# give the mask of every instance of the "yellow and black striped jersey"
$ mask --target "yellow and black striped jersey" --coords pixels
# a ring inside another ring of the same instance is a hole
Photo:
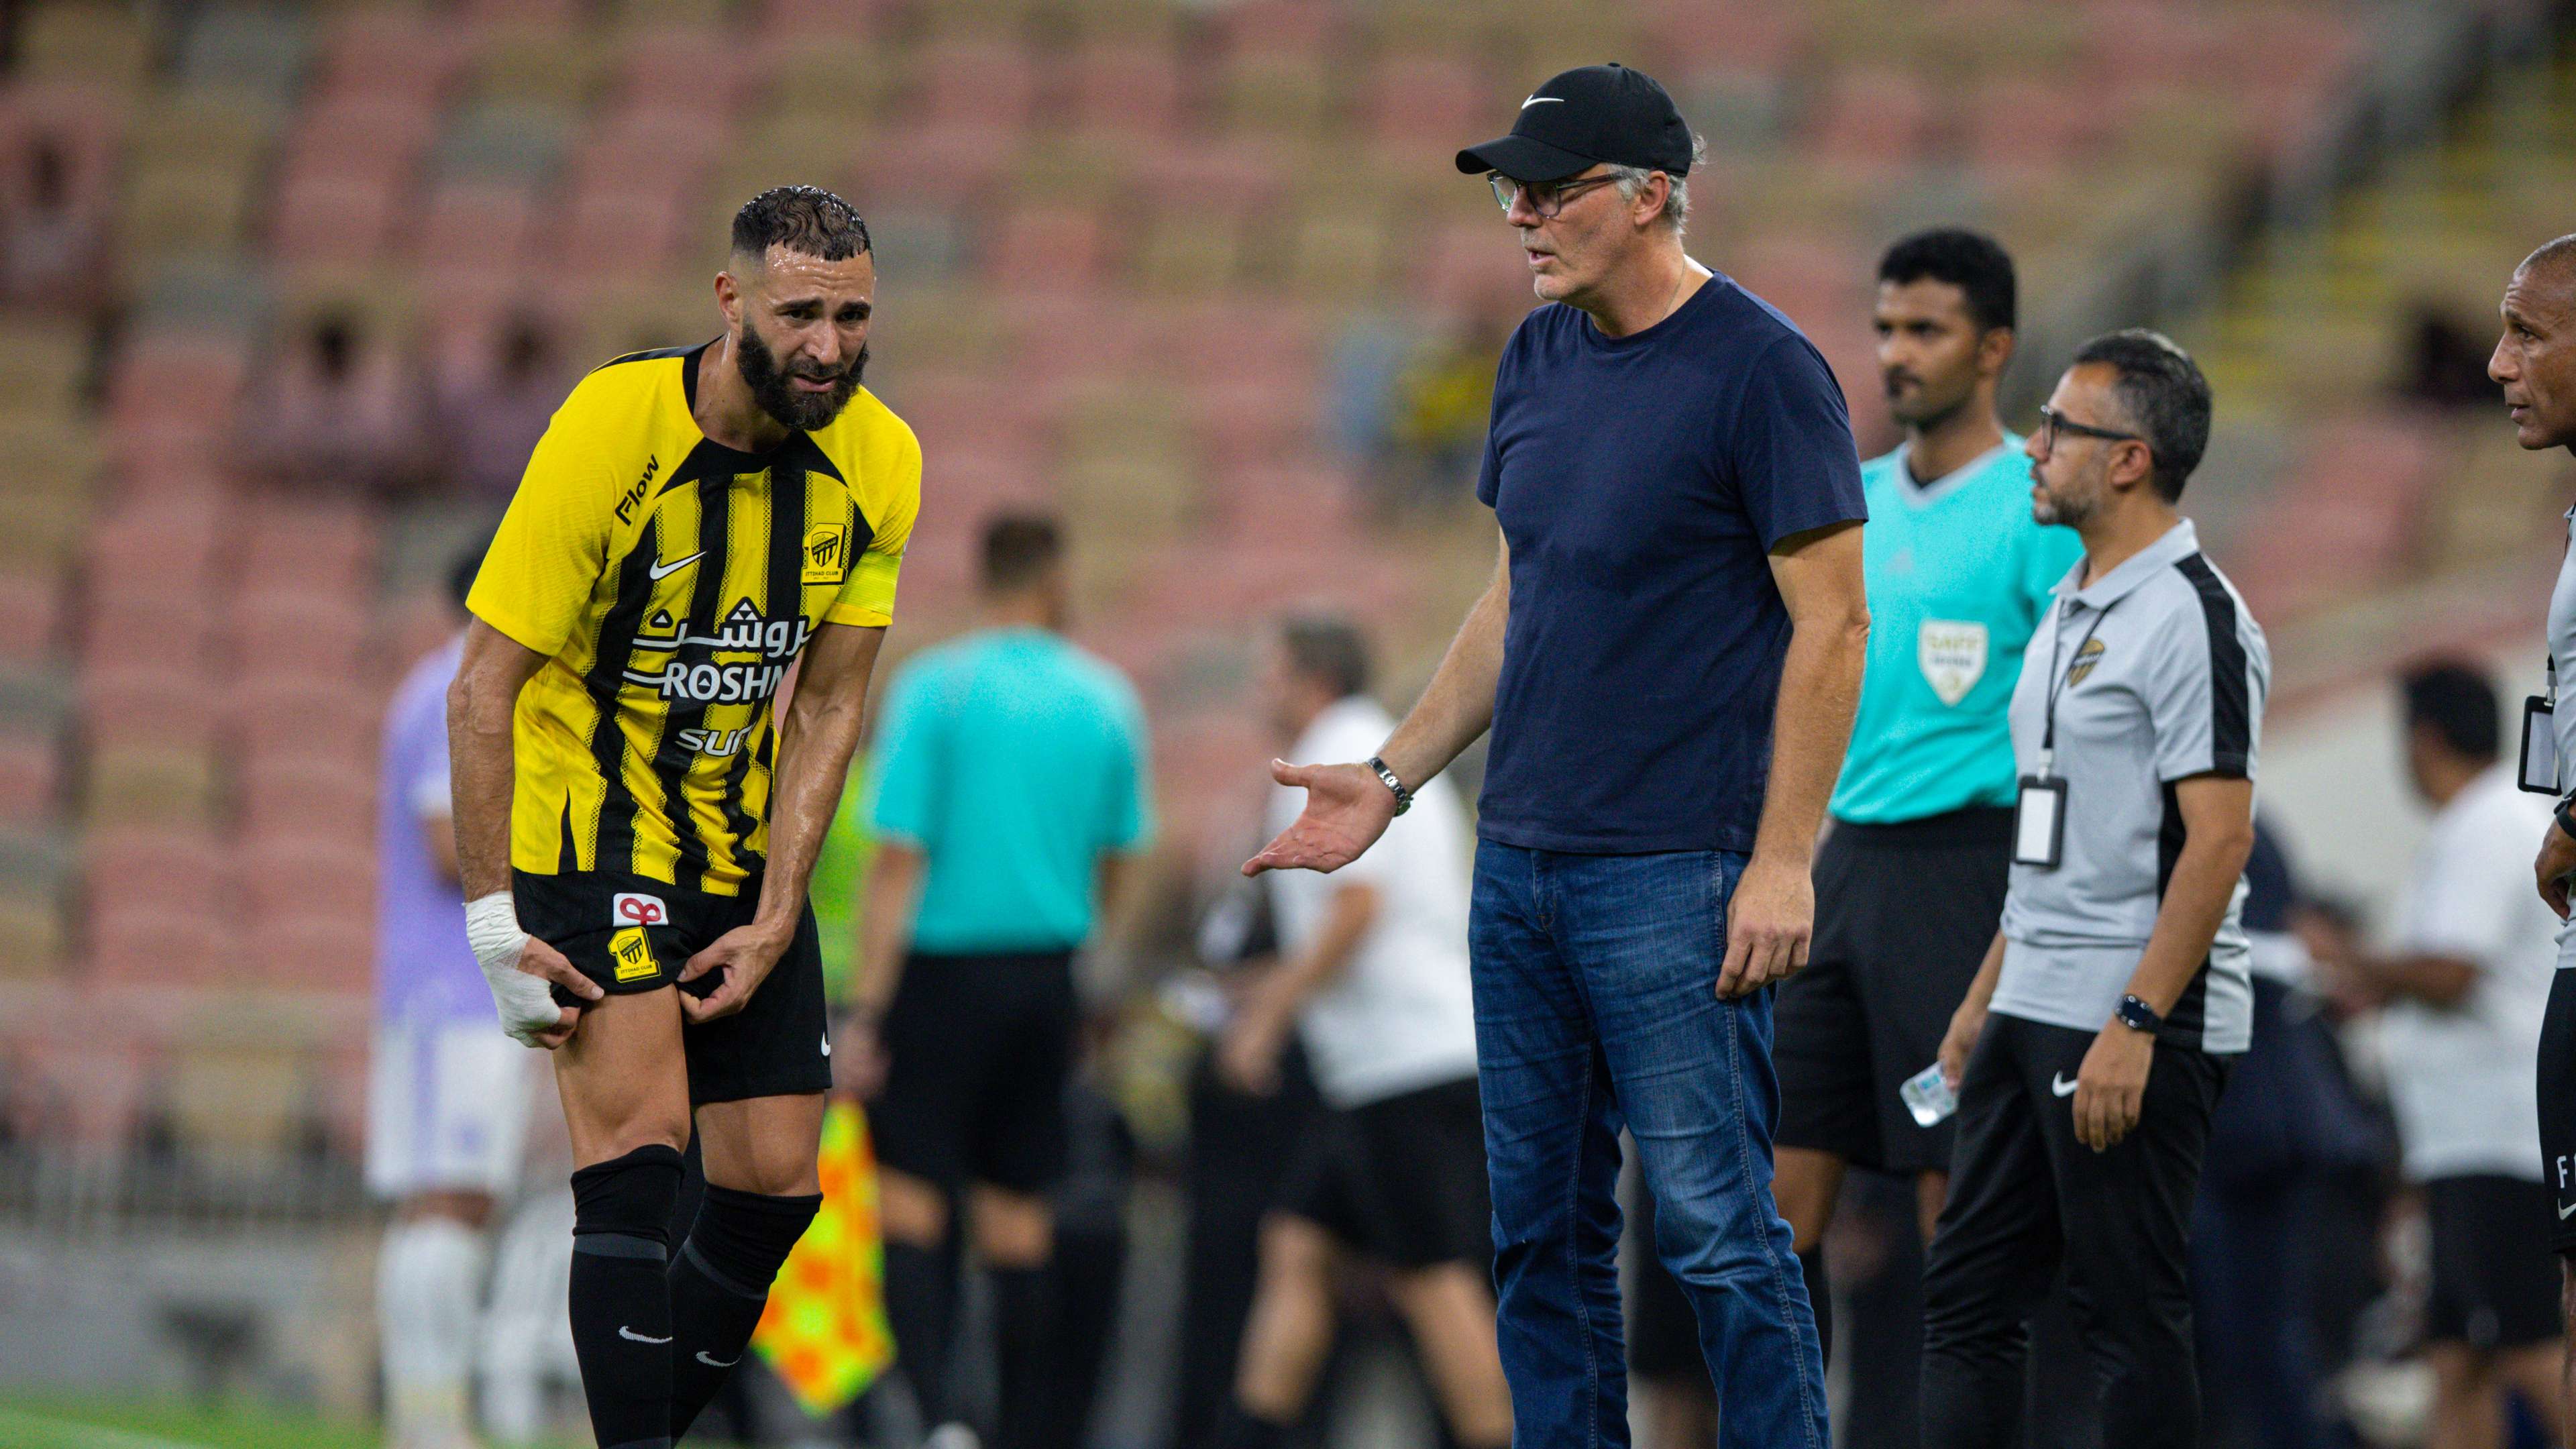
[[[775,692],[817,626],[889,624],[899,564],[918,509],[922,454],[910,428],[863,388],[831,424],[755,456],[713,442],[696,426],[692,410],[701,347],[624,356],[588,374],[550,421],[468,596],[471,613],[546,659],[517,701],[512,864],[522,872],[621,871],[721,895],[738,894],[765,856]]]

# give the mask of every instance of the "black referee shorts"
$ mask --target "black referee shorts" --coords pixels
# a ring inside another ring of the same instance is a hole
[[[637,875],[615,872],[531,873],[513,870],[514,897],[522,929],[563,953],[573,966],[612,994],[634,994],[673,986],[703,999],[721,984],[713,973],[681,985],[677,975],[690,956],[755,917],[760,881],[753,877],[738,896],[710,895]],[[828,1028],[817,928],[809,906],[790,945],[739,1013],[683,1029],[693,1104],[822,1092],[831,1085]],[[554,988],[558,1004],[577,1004],[569,991]]]
[[[1836,821],[1815,862],[1816,928],[1808,965],[1780,987],[1774,1006],[1774,1062],[1782,1096],[1775,1145],[1825,1151],[1861,1166],[1902,1174],[1949,1169],[1955,1121],[1920,1127],[1900,1100],[1900,1084],[1934,1062],[1942,1039],[1998,928],[2008,877],[2012,811],[1973,808],[1885,826]]]
[[[2537,1061],[2537,1094],[2544,1181],[2554,1192],[2550,1244],[2560,1255],[2576,1255],[2576,970],[2560,969],[2554,975],[2546,1009]]]
[[[2545,1246],[2554,1222],[2550,1188],[2541,1183],[2497,1175],[2468,1175],[2433,1179],[2423,1185],[2431,1260],[2423,1336],[2430,1342],[2460,1342],[2481,1350],[2509,1349],[2554,1340],[2560,1336],[2559,1272]]]

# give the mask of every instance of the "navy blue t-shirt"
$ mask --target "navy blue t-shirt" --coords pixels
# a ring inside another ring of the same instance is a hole
[[[1790,625],[1767,559],[1784,536],[1867,516],[1845,398],[1821,355],[1783,314],[1719,274],[1661,323],[1625,338],[1609,338],[1573,307],[1546,305],[1525,318],[1501,355],[1478,497],[1495,509],[1510,550],[1510,611],[1479,824],[1484,838],[1529,848],[1601,854],[1752,847],[1767,785],[1772,718]]]

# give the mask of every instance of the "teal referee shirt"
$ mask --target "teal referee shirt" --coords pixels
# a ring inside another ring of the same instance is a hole
[[[870,819],[878,833],[917,844],[926,855],[925,877],[912,935],[915,949],[944,954],[1064,950],[1080,947],[1092,930],[1099,856],[1143,846],[1152,830],[1144,714],[1132,688],[1114,668],[1046,629],[985,630],[920,653],[899,670],[888,690],[871,782]]]
[[[1897,823],[1975,806],[2011,807],[2017,774],[2006,715],[2025,648],[2052,601],[2054,587],[2081,554],[2081,541],[2072,529],[2040,527],[2031,518],[2032,479],[2020,438],[2007,432],[2001,445],[1926,487],[1907,475],[1904,446],[1863,466],[1863,486],[1870,517],[1864,531],[1865,581],[1873,628],[1850,747],[1829,809],[1836,818],[1856,823]]]

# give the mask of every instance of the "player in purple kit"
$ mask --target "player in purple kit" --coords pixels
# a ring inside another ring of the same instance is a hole
[[[528,1111],[530,1056],[500,1031],[494,1004],[467,940],[451,820],[445,701],[460,658],[461,632],[421,660],[403,681],[389,711],[382,751],[378,836],[377,1022],[370,1093],[367,1176],[371,1191],[394,1206],[379,1256],[377,1301],[389,1444],[399,1449],[465,1449],[475,1443],[468,1426],[467,1392],[486,1266],[485,1226],[517,1176]],[[482,554],[478,546],[458,561],[451,580],[455,624]]]

